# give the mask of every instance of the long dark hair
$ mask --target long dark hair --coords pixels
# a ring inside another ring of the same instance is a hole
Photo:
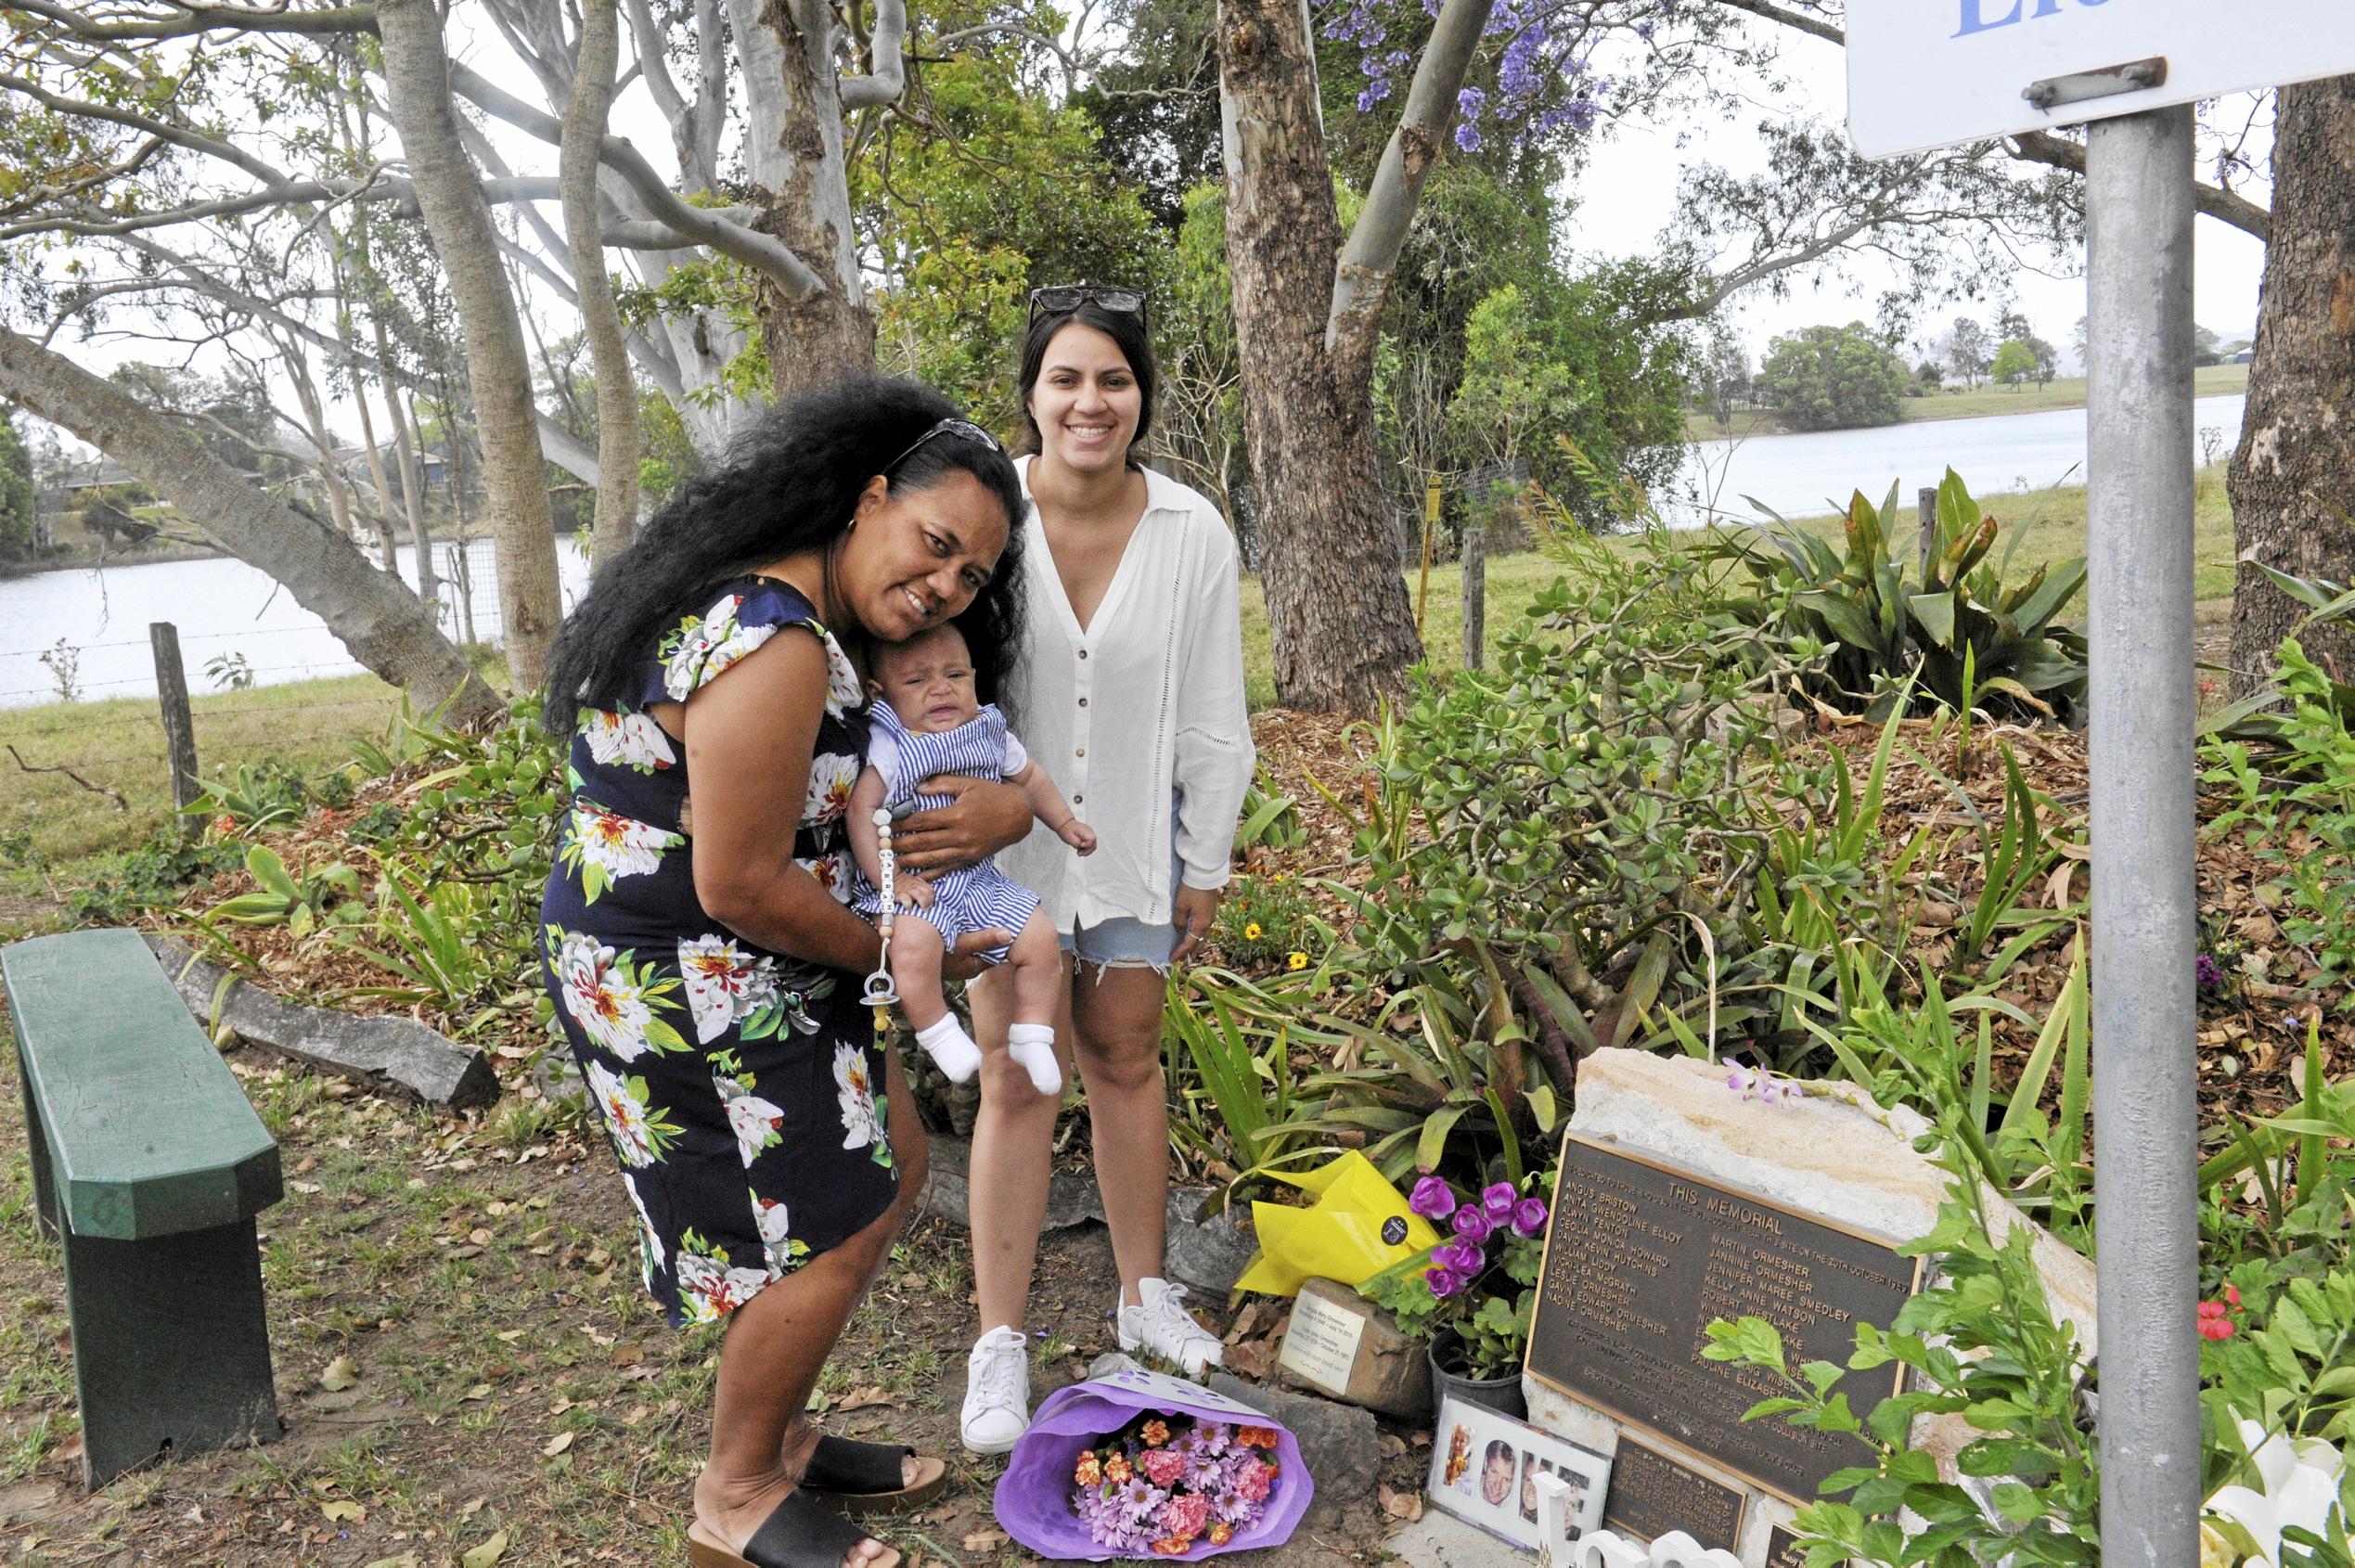
[[[1008,543],[989,583],[956,620],[972,651],[980,698],[994,701],[1019,651],[1024,627],[1020,570],[1024,503],[1011,461],[1000,451],[949,432],[906,450],[940,420],[961,417],[950,401],[914,379],[867,376],[842,380],[797,396],[769,411],[733,443],[725,465],[684,485],[643,527],[630,545],[598,569],[587,593],[562,623],[549,663],[543,723],[555,734],[570,734],[581,706],[613,711],[634,700],[658,636],[731,577],[798,551],[825,546],[847,530],[858,495],[870,478],[883,473],[894,491],[928,489],[955,470],[972,474],[999,501],[1009,521]]]
[[[1084,300],[1074,310],[1041,314],[1030,323],[1023,340],[1019,365],[1017,392],[1025,435],[1020,450],[1032,454],[1041,450],[1041,435],[1028,406],[1043,367],[1044,355],[1052,338],[1066,326],[1076,324],[1095,329],[1111,339],[1127,361],[1140,394],[1140,415],[1130,443],[1129,467],[1138,466],[1133,454],[1152,429],[1157,385],[1157,371],[1141,312],[1110,312],[1091,300]]]

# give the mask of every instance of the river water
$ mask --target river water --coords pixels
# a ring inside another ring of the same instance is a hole
[[[1849,494],[1860,490],[1877,506],[1895,482],[1909,503],[1916,488],[1936,485],[1951,466],[1976,497],[2086,482],[2086,411],[2066,409],[1976,418],[1912,422],[1865,430],[1769,436],[1694,444],[1663,510],[1673,523],[1760,521],[1754,502],[1793,519],[1845,511]],[[2228,459],[2239,435],[2245,395],[2236,393],[2195,400],[2194,458]]]
[[[176,626],[189,690],[197,696],[225,688],[225,682],[205,673],[209,661],[241,655],[258,685],[356,673],[361,668],[318,617],[302,609],[265,573],[236,558],[42,572],[0,582],[0,708],[57,700],[57,678],[40,658],[61,638],[77,653],[77,683],[84,700],[155,694],[149,623],[167,620]],[[501,624],[495,589],[495,548],[480,538],[464,546],[474,638],[495,641]],[[469,630],[454,577],[460,546],[442,542],[433,546],[445,628],[463,635]],[[589,572],[586,557],[569,538],[559,546],[560,574],[567,609],[584,590]],[[415,550],[403,546],[398,557],[401,574],[413,587],[417,581]]]
[[[318,618],[302,610],[264,573],[232,557],[212,559],[39,573],[0,582],[0,708],[56,700],[58,685],[40,656],[62,639],[78,657],[77,685],[86,700],[154,694],[148,623],[167,620],[176,623],[191,692],[203,694],[226,684],[205,672],[213,659],[241,655],[258,685],[354,673],[360,669]],[[2084,482],[2085,411],[2058,411],[1698,443],[1687,460],[1676,500],[1663,508],[1676,522],[1757,520],[1750,498],[1791,518],[1840,510],[1852,489],[1878,502],[1896,480],[1909,497],[1915,486],[1935,484],[1950,465],[1979,496]],[[466,548],[474,637],[495,640],[498,630],[494,546],[479,539]],[[2244,399],[2237,394],[2198,400],[2194,426],[2220,459],[2237,441]],[[587,561],[569,539],[559,547],[567,608],[586,585]],[[456,595],[445,582],[444,623],[464,633]],[[437,567],[447,579],[456,545],[436,546]],[[415,585],[415,552],[403,548],[401,574]]]

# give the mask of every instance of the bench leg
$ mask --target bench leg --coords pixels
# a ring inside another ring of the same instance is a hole
[[[85,1456],[85,1485],[93,1489],[169,1450],[177,1454],[275,1438],[278,1433],[255,1223],[251,1221],[139,1241],[67,1236],[67,1287]]]
[[[31,1073],[27,1071],[20,1046],[18,1065],[39,1232],[45,1237],[54,1239],[58,1235],[50,1157],[45,1133],[35,1099]]]

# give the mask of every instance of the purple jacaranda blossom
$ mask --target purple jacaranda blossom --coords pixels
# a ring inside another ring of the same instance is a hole
[[[1460,1293],[1463,1287],[1463,1278],[1454,1270],[1443,1266],[1427,1269],[1424,1276],[1428,1288],[1435,1298],[1448,1299]]]
[[[1481,1195],[1481,1204],[1487,1216],[1493,1223],[1503,1224],[1511,1218],[1517,1202],[1517,1192],[1510,1183],[1497,1182],[1484,1189]]]
[[[1418,1181],[1411,1193],[1409,1205],[1410,1211],[1434,1221],[1445,1220],[1457,1210],[1457,1201],[1451,1189],[1444,1180],[1435,1176],[1426,1176]]]
[[[1450,1223],[1456,1234],[1465,1240],[1475,1244],[1485,1242],[1495,1230],[1495,1223],[1482,1207],[1467,1203],[1456,1211]]]
[[[1542,1199],[1533,1196],[1520,1201],[1514,1209],[1512,1223],[1514,1229],[1523,1237],[1534,1237],[1544,1231],[1549,1216],[1549,1208]]]

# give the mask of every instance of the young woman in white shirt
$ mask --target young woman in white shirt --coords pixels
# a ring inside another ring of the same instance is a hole
[[[1152,1352],[1196,1375],[1219,1359],[1219,1341],[1193,1317],[1162,1270],[1170,1155],[1161,1035],[1167,965],[1189,957],[1210,929],[1228,878],[1233,834],[1255,764],[1242,682],[1237,553],[1225,520],[1199,493],[1139,463],[1133,450],[1151,427],[1154,379],[1141,292],[1084,286],[1035,289],[1018,381],[1035,454],[1021,462],[1027,495],[1029,643],[1009,683],[1010,706],[1034,754],[1098,836],[1098,852],[1083,860],[1039,833],[999,856],[1004,868],[1041,894],[1062,934],[1072,974],[1058,1026],[1087,1091],[1097,1173],[1122,1285],[1116,1314],[1121,1347]],[[1046,1205],[1057,1103],[994,1051],[984,1070],[969,1178],[981,1335],[971,1356],[961,1436],[973,1452],[1004,1453],[1028,1424],[1029,1369],[1023,1321]],[[995,972],[969,988],[977,1035],[1004,1036],[1012,1000]]]

